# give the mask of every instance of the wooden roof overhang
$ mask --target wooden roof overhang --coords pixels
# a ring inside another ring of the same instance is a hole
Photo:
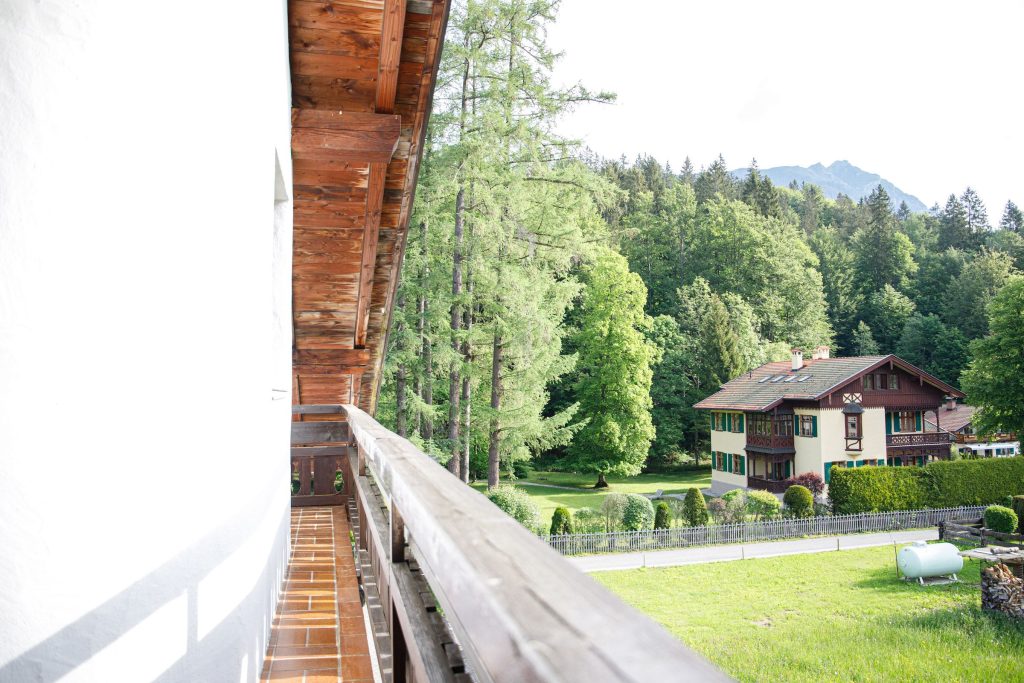
[[[297,404],[355,404],[372,414],[380,383],[386,336],[400,270],[419,165],[448,14],[449,0],[288,0],[292,95],[292,144],[294,217],[293,272],[293,402]]]

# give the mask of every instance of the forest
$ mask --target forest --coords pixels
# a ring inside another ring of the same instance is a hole
[[[767,361],[788,359],[790,348],[829,344],[835,355],[896,354],[955,386],[990,329],[986,305],[1024,269],[1024,214],[1010,201],[996,219],[970,187],[951,193],[945,204],[920,213],[892,204],[881,186],[864,198],[827,198],[813,185],[778,187],[758,173],[755,160],[745,177],[733,178],[722,156],[696,168],[688,158],[678,170],[650,155],[631,160],[600,158],[556,131],[559,117],[573,108],[611,102],[615,95],[582,86],[557,87],[551,79],[557,56],[546,43],[546,28],[555,21],[556,1],[474,0],[453,5],[388,342],[378,419],[410,439],[465,481],[485,478],[491,487],[518,462],[536,460],[551,468],[624,475],[697,463],[708,446],[707,418],[691,407],[728,380]]]

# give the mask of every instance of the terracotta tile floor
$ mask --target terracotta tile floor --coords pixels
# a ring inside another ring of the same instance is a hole
[[[286,582],[280,598],[260,681],[280,683],[370,683],[373,678],[357,583],[355,566],[349,539],[349,527],[343,506],[294,508],[291,513],[292,546]]]

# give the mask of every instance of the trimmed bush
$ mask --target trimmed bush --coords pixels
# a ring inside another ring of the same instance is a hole
[[[753,515],[756,521],[772,519],[778,516],[781,508],[781,503],[775,495],[766,491],[755,490],[748,493],[747,500],[747,510],[749,514]]]
[[[795,517],[809,517],[814,515],[814,497],[810,490],[803,486],[799,485],[793,485],[786,490],[783,497],[783,501],[788,511]]]
[[[1018,518],[1016,514],[1012,509],[999,505],[991,505],[984,511],[984,522],[985,526],[993,531],[1004,533],[1014,533],[1018,525]]]
[[[622,525],[625,530],[630,531],[635,531],[653,528],[655,514],[653,505],[651,500],[639,494],[626,494],[626,503],[622,517]]]
[[[486,494],[489,500],[528,529],[535,532],[540,526],[540,515],[537,507],[526,493],[517,487],[509,485],[500,485],[489,490]]]
[[[664,501],[660,501],[655,507],[654,529],[667,529],[671,527],[672,514],[668,503]]]
[[[709,517],[707,506],[704,497],[699,488],[693,487],[688,490],[684,500],[684,516],[688,524],[692,526],[701,526],[707,524]]]
[[[829,488],[829,497],[834,514],[852,514],[865,512],[919,509],[926,506],[926,495],[920,475],[923,468],[909,467],[880,467],[842,468],[832,467]]]
[[[554,536],[561,535],[574,534],[573,518],[571,512],[565,507],[557,507],[553,513],[550,530],[550,534]]]
[[[1010,507],[1014,511],[1018,518],[1018,526],[1017,533],[1024,533],[1024,495],[1016,495],[1011,497],[1011,503]]]

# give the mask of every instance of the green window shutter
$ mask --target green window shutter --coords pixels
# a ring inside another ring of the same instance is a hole
[[[718,412],[711,412],[711,428],[713,431],[717,431],[717,422]]]
[[[901,422],[899,413],[892,413],[892,429],[893,433],[898,433],[901,429]]]
[[[877,462],[877,466],[885,466],[885,464],[886,464],[884,459],[879,459],[875,462]]]
[[[725,466],[725,471],[731,473],[732,471],[732,454],[727,453],[725,456],[726,465]]]
[[[746,462],[746,455],[740,455],[740,474],[745,476],[746,472],[745,464]]]
[[[733,416],[731,413],[727,413],[726,416],[726,425],[725,430],[727,431],[731,431],[732,429],[732,420]]]
[[[812,437],[816,437],[818,436],[817,425],[817,416],[812,416]]]
[[[785,477],[788,478],[791,476],[791,461],[786,460],[785,465]]]
[[[833,463],[831,462],[826,462],[824,465],[824,476],[826,484],[830,483],[831,470]]]
[[[739,425],[739,432],[742,432],[741,433],[745,431],[745,417],[743,414],[739,414],[741,415],[738,415]]]
[[[925,464],[925,460],[926,460],[925,456],[919,456],[918,459],[918,465],[923,467]]]
[[[886,412],[885,414],[885,418],[886,434],[892,434],[892,413]]]
[[[915,423],[916,431],[921,432],[922,430],[922,414],[920,410],[915,413]]]
[[[800,428],[799,430],[800,425],[799,416],[794,414],[794,436],[800,436]]]

